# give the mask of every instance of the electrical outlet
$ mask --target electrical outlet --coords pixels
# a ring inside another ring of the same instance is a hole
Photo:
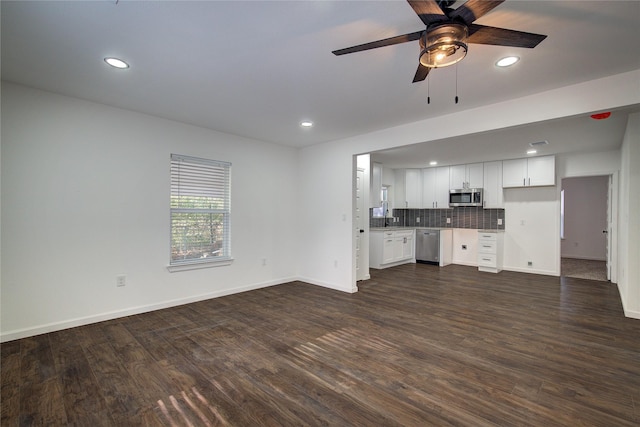
[[[451,218],[446,218],[446,223],[449,224],[451,223]]]
[[[503,225],[503,219],[499,218],[497,220],[497,225]]]
[[[117,276],[116,277],[116,286],[118,287],[122,287],[126,286],[126,275],[119,275]]]
[[[420,217],[417,217],[416,219],[416,223],[420,223]]]

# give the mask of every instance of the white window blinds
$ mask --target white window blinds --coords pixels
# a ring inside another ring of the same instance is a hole
[[[171,265],[212,263],[230,260],[230,199],[231,163],[171,154]]]

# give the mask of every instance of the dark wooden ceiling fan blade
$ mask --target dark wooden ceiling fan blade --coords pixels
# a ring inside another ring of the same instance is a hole
[[[416,32],[410,33],[385,39],[380,40],[359,45],[332,51],[333,55],[340,55],[363,51],[382,47],[387,46],[399,44],[412,41],[418,40],[425,31],[418,31]]]
[[[425,80],[431,70],[432,69],[421,64],[419,64],[418,68],[415,74],[413,81],[413,83],[418,82]]]
[[[435,21],[447,19],[446,15],[435,0],[407,0],[410,5],[418,16],[426,26]]]
[[[501,28],[471,24],[469,27],[469,32],[468,43],[495,45],[516,47],[525,48],[534,48],[543,40],[548,36],[537,34]]]
[[[449,14],[449,18],[461,18],[467,25],[470,24],[496,7],[506,0],[468,0],[467,2],[450,13]]]

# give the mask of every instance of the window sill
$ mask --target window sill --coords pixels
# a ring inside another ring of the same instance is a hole
[[[172,273],[175,272],[185,271],[199,269],[218,267],[231,265],[233,262],[233,258],[216,261],[204,261],[187,263],[183,264],[171,265],[166,266],[167,270]]]

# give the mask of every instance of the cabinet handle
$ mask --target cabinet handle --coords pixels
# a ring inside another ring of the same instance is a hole
[[[483,258],[481,259],[484,261],[491,261],[491,259]]]
[[[404,237],[403,243],[407,243],[407,237]]]
[[[530,176],[528,179],[528,184],[526,185],[531,186],[530,181]]]
[[[523,178],[523,186],[526,186],[526,178]]]
[[[483,245],[484,248],[490,248],[493,246],[487,245]]]

